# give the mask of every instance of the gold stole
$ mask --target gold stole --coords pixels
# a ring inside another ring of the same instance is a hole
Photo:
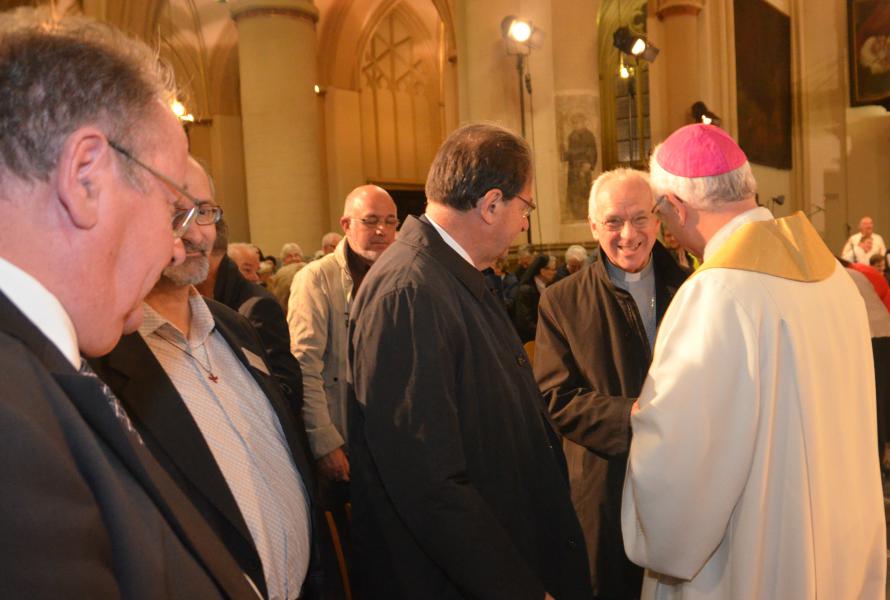
[[[814,228],[801,211],[791,216],[775,220],[750,222],[740,227],[716,253],[702,264],[696,273],[711,268],[726,268],[751,271],[802,282],[812,282],[824,280],[834,272],[837,261]]]

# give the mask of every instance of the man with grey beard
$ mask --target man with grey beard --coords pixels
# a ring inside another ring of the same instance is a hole
[[[269,369],[267,357],[257,333],[243,316],[223,305],[201,296],[194,286],[206,278],[209,267],[208,255],[216,237],[215,225],[223,212],[212,199],[209,177],[195,160],[190,158],[185,187],[198,201],[198,217],[183,239],[187,259],[182,264],[167,267],[143,304],[144,320],[138,332],[124,337],[110,354],[94,362],[94,369],[116,394],[149,449],[205,517],[263,597],[278,598],[312,597],[304,588],[312,556],[314,485],[304,447],[305,435]]]

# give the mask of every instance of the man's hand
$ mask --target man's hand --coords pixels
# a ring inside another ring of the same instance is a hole
[[[634,415],[640,411],[639,402],[637,399],[633,404],[631,410],[630,415],[632,416]]]
[[[341,447],[318,459],[317,462],[320,474],[327,479],[338,482],[348,482],[350,479],[350,468],[348,459],[342,447]]]
[[[545,596],[544,600],[556,600],[550,594],[545,592]]]

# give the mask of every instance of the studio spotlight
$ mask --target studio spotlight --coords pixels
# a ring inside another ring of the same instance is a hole
[[[502,36],[507,44],[509,54],[528,54],[529,49],[534,48],[539,48],[543,41],[544,33],[529,21],[519,18],[514,15],[507,15],[501,22],[501,30]]]
[[[719,125],[721,120],[719,116],[714,113],[707,108],[704,102],[698,101],[692,105],[691,110],[694,121],[699,123]]]
[[[615,31],[613,35],[613,43],[614,47],[627,54],[641,58],[649,62],[653,62],[659,53],[659,49],[651,44],[642,36],[633,32],[626,26],[622,26]]]
[[[520,19],[513,15],[508,15],[502,20],[501,25],[502,35],[516,42],[523,43],[527,42],[531,37],[533,28],[531,24],[527,21]]]

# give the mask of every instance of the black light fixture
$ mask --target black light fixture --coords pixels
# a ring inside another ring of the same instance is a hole
[[[613,44],[615,48],[627,54],[644,59],[648,62],[653,62],[659,53],[659,49],[648,42],[644,36],[632,32],[628,26],[621,26],[613,33]]]
[[[711,124],[719,126],[721,120],[719,116],[709,110],[703,101],[698,101],[692,104],[691,110],[694,121],[698,123]]]

